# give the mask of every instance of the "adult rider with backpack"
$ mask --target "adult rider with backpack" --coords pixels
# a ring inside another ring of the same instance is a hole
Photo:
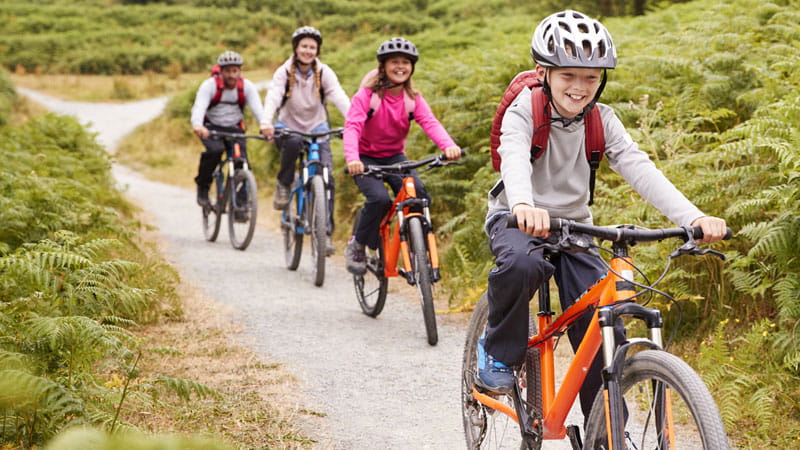
[[[264,113],[261,122],[262,134],[269,140],[275,138],[276,144],[281,151],[281,159],[273,205],[275,209],[282,210],[288,206],[290,187],[294,180],[296,162],[303,145],[302,138],[294,135],[275,137],[275,128],[288,128],[302,132],[317,132],[329,130],[329,122],[326,106],[328,100],[334,104],[345,117],[350,105],[349,98],[341,86],[335,73],[330,67],[318,60],[322,43],[322,35],[316,28],[304,26],[297,29],[292,36],[293,55],[275,72],[264,102]],[[319,144],[319,152],[321,161],[332,174],[333,164],[329,142],[322,140]],[[332,254],[334,250],[329,236],[333,229],[333,190],[329,205],[329,225],[326,249],[327,254]],[[334,179],[330,176],[329,180],[332,191],[334,186]],[[277,111],[277,123],[273,125],[273,120]]]
[[[194,132],[201,140],[206,150],[201,154],[196,182],[197,186],[197,201],[202,207],[209,203],[208,194],[213,172],[220,160],[223,150],[232,151],[233,142],[209,138],[211,130],[244,134],[243,117],[245,104],[250,108],[257,121],[261,121],[262,106],[258,92],[253,83],[241,76],[243,61],[241,55],[233,51],[225,51],[219,56],[211,77],[203,82],[198,89],[191,113],[191,123]],[[246,158],[246,144],[243,138],[240,143],[241,152]]]
[[[402,176],[390,175],[381,180],[357,175],[365,170],[365,165],[388,165],[406,161],[404,147],[411,120],[416,121],[436,145],[452,160],[461,157],[461,150],[433,114],[421,93],[415,90],[411,80],[415,65],[419,58],[418,51],[414,44],[404,38],[396,37],[382,43],[377,50],[378,68],[367,75],[356,95],[346,119],[343,141],[345,157],[349,174],[354,175],[354,180],[366,199],[355,233],[350,239],[345,250],[346,268],[353,274],[363,274],[366,269],[364,245],[375,250],[378,244],[378,232],[381,219],[392,206],[392,201],[385,186],[385,180],[397,194],[402,186]],[[429,198],[418,176],[414,174],[416,189],[419,197]]]
[[[528,337],[529,301],[545,279],[554,273],[562,308],[566,310],[580,295],[607,272],[598,253],[558,253],[545,260],[541,249],[528,253],[532,246],[549,237],[549,220],[552,216],[591,224],[592,216],[588,206],[593,168],[605,152],[610,164],[641,196],[679,226],[701,226],[707,243],[722,239],[726,229],[725,220],[706,215],[688,200],[655,166],[646,153],[640,150],[610,107],[597,102],[606,80],[606,70],[615,68],[618,58],[610,35],[602,24],[578,12],[567,10],[547,17],[535,28],[531,45],[536,77],[542,85],[537,87],[517,86],[507,110],[498,109],[500,136],[497,151],[501,179],[490,192],[486,227],[490,249],[496,258],[496,267],[491,270],[488,279],[489,314],[486,334],[479,341],[479,367],[477,383],[486,389],[497,392],[509,392],[513,385],[512,367],[523,362]],[[580,391],[581,408],[586,418],[601,384],[602,359],[598,354]],[[590,130],[586,123],[590,114],[598,114],[603,137],[600,154],[587,155],[588,140],[599,130]],[[586,332],[591,316],[590,311],[567,331],[574,350]],[[515,215],[520,228],[505,228],[507,214]],[[534,107],[546,108],[543,123],[537,123]],[[549,136],[545,136],[544,145],[536,145],[536,134],[547,131],[549,124]],[[617,323],[617,335],[624,335],[624,328]]]

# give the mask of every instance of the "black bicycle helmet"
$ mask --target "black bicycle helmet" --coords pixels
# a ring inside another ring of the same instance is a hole
[[[242,56],[238,53],[233,51],[225,51],[219,56],[217,60],[217,64],[221,67],[230,66],[230,65],[243,66],[243,60]]]
[[[545,67],[560,67],[614,69],[617,62],[616,51],[609,32],[601,23],[579,12],[571,10],[567,10],[551,15],[544,19],[536,28],[533,35],[531,45],[531,55],[536,63]]]
[[[419,58],[418,50],[414,44],[408,40],[401,37],[394,37],[382,43],[379,47],[376,55],[379,62],[382,62],[390,56],[398,54],[406,56],[415,64]]]
[[[322,36],[319,30],[313,27],[309,26],[302,26],[294,31],[292,35],[292,47],[295,48],[297,47],[299,41],[303,38],[308,37],[313,38],[317,42],[318,48],[318,53],[321,48],[322,44]]]

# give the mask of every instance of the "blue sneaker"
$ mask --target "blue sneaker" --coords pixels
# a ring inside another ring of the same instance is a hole
[[[485,389],[492,392],[507,394],[513,390],[514,382],[514,375],[512,369],[496,359],[485,351],[484,347],[485,337],[485,331],[478,342],[478,376],[476,380],[476,384]]]

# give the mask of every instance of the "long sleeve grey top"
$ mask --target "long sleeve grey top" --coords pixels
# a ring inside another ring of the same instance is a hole
[[[547,210],[551,216],[591,223],[592,216],[588,205],[590,168],[585,155],[585,133],[583,120],[565,127],[559,122],[552,123],[547,149],[532,165],[530,161],[533,120],[531,109],[531,89],[524,88],[507,110],[503,118],[498,152],[502,159],[500,172],[504,188],[496,197],[490,192],[487,220],[499,212],[508,211],[514,206],[521,203]],[[687,225],[704,214],[671,183],[632,139],[612,109],[608,105],[597,104],[601,114],[606,144],[605,154],[612,169],[618,173],[646,200],[678,226]]]
[[[236,127],[243,118],[243,112],[238,105],[238,92],[236,88],[223,90],[219,103],[212,108],[208,108],[217,91],[216,82],[212,77],[202,82],[198,89],[191,113],[191,123],[193,127],[203,125],[205,116],[214,125],[226,127]],[[251,81],[244,79],[243,85],[246,103],[259,123],[261,122],[263,109],[258,91]]]

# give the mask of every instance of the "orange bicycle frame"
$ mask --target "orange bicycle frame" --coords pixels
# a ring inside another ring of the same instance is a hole
[[[610,305],[617,301],[630,298],[636,293],[628,290],[618,290],[617,286],[623,279],[615,274],[632,277],[632,266],[630,258],[615,257],[610,260],[611,269],[607,275],[580,297],[578,301],[568,308],[556,320],[549,314],[538,314],[538,334],[529,340],[528,346],[540,349],[541,380],[543,420],[542,427],[542,440],[563,439],[567,434],[565,420],[580,391],[589,369],[598,353],[602,343],[601,334],[596,311],[564,377],[560,390],[555,390],[554,347],[553,339],[562,334],[572,322],[581,316],[589,308],[597,308]],[[501,411],[519,423],[518,415],[511,409],[487,395],[479,392],[473,386],[473,395],[479,402]]]
[[[399,234],[404,221],[411,217],[419,216],[428,221],[421,212],[414,212],[404,205],[401,212],[397,211],[399,205],[409,199],[417,198],[416,188],[414,182],[414,178],[410,176],[405,176],[402,182],[402,186],[395,199],[393,206],[382,219],[379,230],[383,247],[385,264],[384,271],[384,278],[393,277],[399,275],[397,267],[399,258],[402,254],[403,266],[406,272],[411,272],[412,268],[407,240]],[[434,233],[430,229],[427,234],[427,239],[431,265],[434,270],[439,268],[438,252]],[[398,220],[394,221],[396,216]]]

